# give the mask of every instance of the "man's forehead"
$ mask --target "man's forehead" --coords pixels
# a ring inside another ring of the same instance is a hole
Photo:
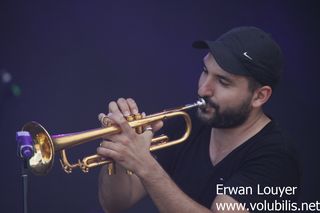
[[[208,69],[208,65],[210,68],[210,65],[214,67],[216,71],[218,70],[220,71],[219,74],[222,74],[227,77],[227,76],[231,78],[234,77],[238,76],[236,75],[235,75],[222,69],[216,61],[211,52],[209,52],[204,56],[203,61],[203,62],[207,69]]]

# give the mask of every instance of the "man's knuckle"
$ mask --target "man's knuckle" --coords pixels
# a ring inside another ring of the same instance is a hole
[[[133,100],[135,99],[129,98],[127,98],[127,101],[133,104],[137,103]]]
[[[122,104],[126,102],[126,100],[125,99],[121,97],[122,98],[120,98],[116,101],[120,104]]]

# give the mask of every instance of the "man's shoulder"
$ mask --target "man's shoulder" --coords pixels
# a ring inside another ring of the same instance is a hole
[[[260,131],[250,138],[247,142],[249,144],[253,147],[261,147],[265,148],[278,147],[278,148],[287,146],[289,142],[287,137],[286,136],[283,132],[279,125],[275,120],[272,120],[264,126]]]

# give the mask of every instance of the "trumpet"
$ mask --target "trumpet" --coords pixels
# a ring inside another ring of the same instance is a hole
[[[81,160],[79,159],[77,163],[70,163],[66,153],[66,149],[91,141],[102,138],[108,135],[116,134],[121,132],[121,130],[116,124],[101,128],[93,129],[86,131],[66,134],[50,135],[46,129],[39,123],[32,121],[27,123],[22,127],[22,131],[27,132],[33,144],[33,154],[27,161],[29,170],[36,175],[44,175],[48,174],[52,167],[54,162],[54,157],[56,152],[60,152],[60,160],[63,170],[67,173],[71,173],[74,168],[79,168],[84,172],[88,172],[90,168],[108,164],[108,173],[113,174],[113,159],[102,159],[102,157],[97,154],[85,157]],[[170,142],[168,136],[162,135],[152,138],[150,147],[150,151],[166,148],[184,142],[190,135],[192,126],[190,116],[185,111],[192,108],[205,106],[206,102],[202,99],[200,99],[195,103],[154,114],[149,115],[143,118],[141,115],[131,116],[128,120],[130,127],[135,128],[138,133],[141,133],[144,126],[152,124],[156,122],[175,117],[182,117],[185,122],[185,132],[181,137]]]

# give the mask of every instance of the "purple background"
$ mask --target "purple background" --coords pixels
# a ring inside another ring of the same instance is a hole
[[[197,81],[201,71],[203,52],[192,49],[191,42],[200,39],[213,39],[233,27],[243,25],[254,25],[270,32],[282,47],[286,60],[285,70],[282,83],[267,106],[266,111],[278,119],[283,128],[297,142],[302,161],[303,173],[302,200],[315,201],[320,198],[319,152],[318,130],[319,110],[319,22],[319,9],[316,5],[316,1],[216,1],[200,0],[186,1],[168,0],[156,1],[152,0],[120,1],[65,1],[35,0],[24,1],[0,0],[0,69],[5,69],[13,75],[14,81],[20,85],[22,92],[20,97],[7,97],[1,100],[0,106],[1,164],[1,212],[22,212],[22,195],[20,175],[20,163],[16,155],[15,132],[20,129],[25,122],[32,120],[40,122],[53,134],[73,132],[98,127],[97,114],[106,110],[108,102],[119,97],[134,97],[140,104],[140,108],[148,113],[158,112],[165,108],[192,102],[196,99]],[[97,177],[99,169],[94,169],[88,174],[84,175],[77,170],[70,175],[64,174],[57,159],[49,176],[29,176],[29,212],[67,212],[96,213],[101,212],[97,197]],[[97,143],[82,146],[70,151],[74,160],[86,154],[94,153]],[[128,212],[151,212],[155,210],[150,200],[146,199]]]

